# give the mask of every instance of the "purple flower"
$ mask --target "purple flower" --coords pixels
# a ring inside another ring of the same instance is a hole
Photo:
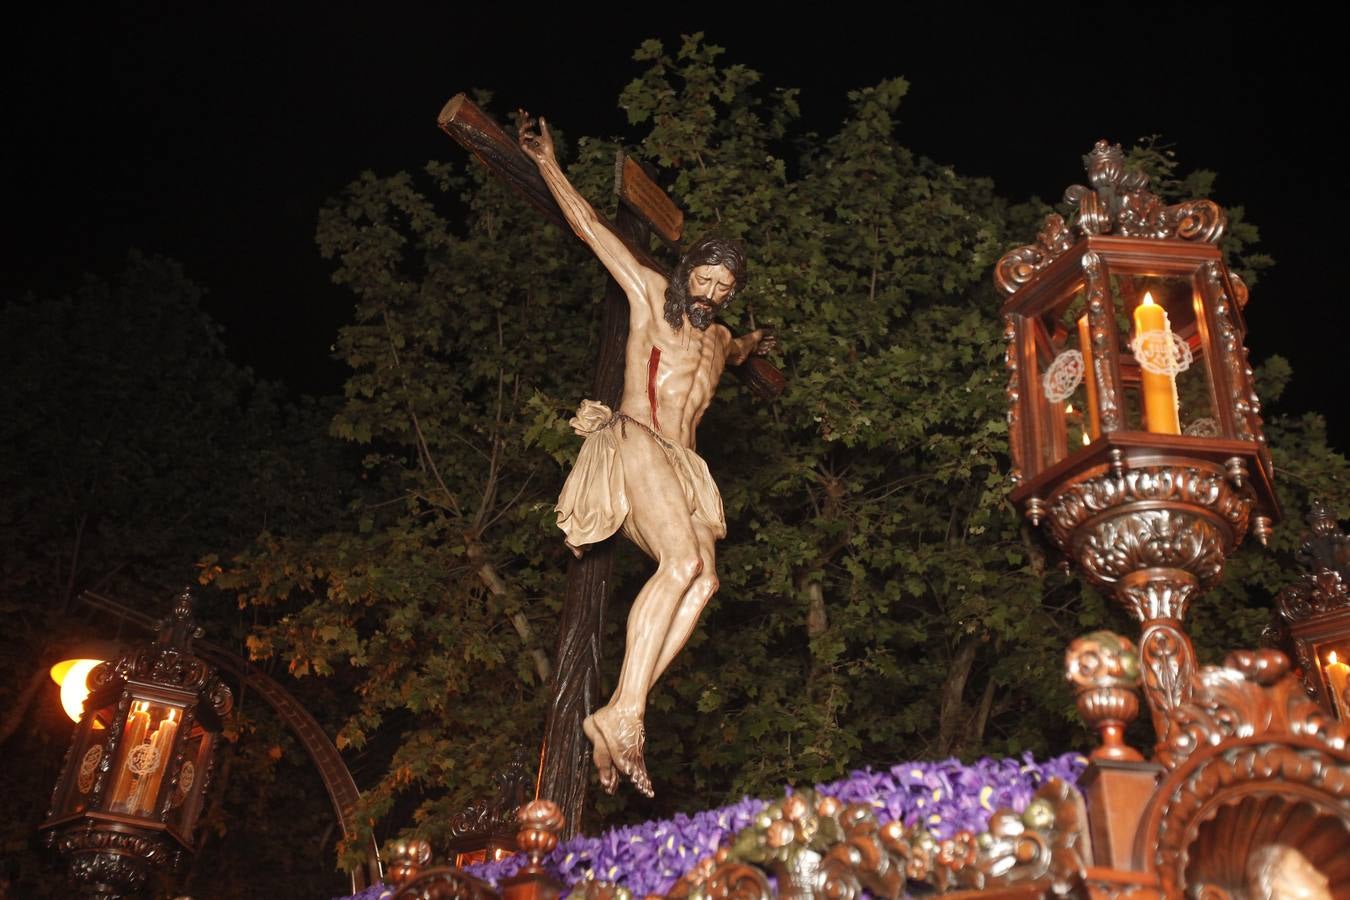
[[[339,900],[385,900],[392,897],[394,892],[393,889],[381,883],[378,882],[349,897],[343,898]]]
[[[1035,791],[1053,776],[1074,783],[1088,762],[1082,754],[1066,754],[1040,763],[1027,753],[1020,759],[981,759],[967,766],[956,760],[900,763],[885,771],[859,770],[838,781],[817,786],[817,791],[846,803],[863,803],[872,807],[881,821],[900,820],[907,826],[922,824],[941,840],[961,830],[985,831],[990,813],[1004,806],[1022,812]],[[545,859],[546,870],[571,887],[589,879],[610,881],[628,888],[636,895],[663,894],[700,859],[713,853],[722,843],[750,824],[767,801],[745,797],[739,802],[717,809],[612,829],[599,836],[579,836],[560,845]],[[465,868],[468,873],[494,884],[517,873],[525,859],[519,855]],[[381,900],[374,887],[349,900]]]

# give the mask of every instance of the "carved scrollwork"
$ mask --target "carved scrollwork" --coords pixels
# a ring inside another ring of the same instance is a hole
[[[73,882],[96,889],[108,885],[115,886],[123,895],[135,895],[142,891],[148,875],[147,870],[135,860],[115,855],[86,854],[73,857],[68,866],[68,872]]]
[[[1284,733],[1316,740],[1339,752],[1344,752],[1350,735],[1350,723],[1339,722],[1305,694],[1297,680],[1289,672],[1288,658],[1277,650],[1267,649],[1230,653],[1223,667],[1205,667],[1193,680],[1190,700],[1167,711],[1167,728],[1159,748],[1159,761],[1173,769],[1202,747],[1216,745],[1229,738],[1276,733]]]
[[[1238,437],[1244,440],[1254,440],[1254,434],[1261,431],[1259,424],[1254,425],[1254,419],[1260,406],[1251,382],[1251,375],[1246,366],[1245,351],[1230,311],[1230,301],[1224,283],[1224,270],[1217,262],[1211,261],[1205,265],[1205,274],[1218,326],[1218,347],[1229,385],[1229,404],[1232,410]]]
[[[91,886],[113,885],[127,894],[133,894],[141,890],[151,869],[173,869],[179,864],[181,853],[155,837],[90,827],[83,827],[64,832],[56,839],[56,846],[61,853],[70,857],[69,872],[75,882]]]
[[[1141,171],[1126,171],[1124,153],[1120,146],[1099,139],[1091,152],[1083,158],[1091,187],[1074,185],[1065,190],[1065,201],[1077,207],[1076,225],[1085,234],[1106,234],[1114,232],[1125,236],[1158,239],[1176,238],[1193,241],[1217,242],[1226,228],[1226,215],[1221,207],[1209,200],[1198,199],[1168,206],[1149,190],[1149,179]]]
[[[1207,199],[1195,199],[1168,207],[1168,216],[1177,237],[1187,240],[1211,243],[1217,243],[1221,238],[1226,228],[1226,213],[1219,205]]]
[[[1217,582],[1222,571],[1226,541],[1211,519],[1174,509],[1158,509],[1130,512],[1104,519],[1084,529],[1078,560],[1086,574],[1100,584],[1113,584],[1142,569],[1165,568],[1192,573],[1200,584],[1207,587]],[[1184,609],[1197,585],[1169,579],[1145,581],[1141,584],[1123,585],[1119,594],[1140,621],[1153,617],[1147,613],[1150,607]]]
[[[1004,293],[1011,294],[1030,281],[1043,269],[1068,250],[1075,242],[1075,235],[1060,215],[1052,213],[1046,217],[1035,243],[1017,248],[1003,255],[995,266],[995,282]]]
[[[450,819],[447,831],[450,840],[504,831],[509,832],[517,823],[517,811],[530,791],[530,776],[524,757],[519,755],[492,778],[495,788],[492,796],[475,799]]]
[[[1302,746],[1275,739],[1235,745],[1203,758],[1176,782],[1163,782],[1161,800],[1139,833],[1157,836],[1149,857],[1166,896],[1180,896],[1188,889],[1214,889],[1245,897],[1248,862],[1256,852],[1276,842],[1315,848],[1313,864],[1323,870],[1342,863],[1344,841],[1350,838],[1350,757],[1330,747]],[[1342,890],[1350,886],[1350,879],[1338,885]]]
[[[1137,621],[1144,622],[1161,619],[1183,621],[1189,605],[1199,590],[1199,579],[1189,569],[1174,567],[1160,566],[1134,570],[1123,575],[1116,587],[1116,597]],[[1170,556],[1175,561],[1187,561],[1191,556]]]
[[[1297,623],[1315,616],[1350,608],[1350,540],[1341,530],[1331,507],[1322,500],[1314,500],[1306,518],[1310,528],[1304,535],[1296,558],[1308,570],[1295,584],[1287,586],[1277,596],[1277,606],[1283,619],[1291,623]]]
[[[707,900],[771,900],[774,894],[766,875],[758,868],[747,864],[727,862],[717,867],[709,877],[704,888]]]
[[[1074,557],[1100,586],[1112,586],[1130,572],[1149,567],[1181,568],[1195,575],[1202,589],[1218,581],[1224,557],[1246,532],[1254,497],[1249,485],[1237,489],[1222,468],[1197,463],[1185,466],[1144,466],[1079,480],[1063,486],[1049,499],[1048,510],[1052,537],[1061,548]]]
[[[1285,587],[1277,596],[1277,603],[1281,616],[1291,622],[1298,622],[1313,616],[1339,609],[1350,608],[1350,589],[1338,571],[1323,570],[1314,574],[1305,575],[1298,583]]]
[[[1144,690],[1148,698],[1156,735],[1161,736],[1156,749],[1160,761],[1166,763],[1164,757],[1171,746],[1168,742],[1176,726],[1175,712],[1190,702],[1197,663],[1189,637],[1179,626],[1179,620],[1151,621],[1144,629],[1140,642]]]
[[[233,693],[229,686],[219,679],[214,668],[192,653],[192,641],[204,633],[191,616],[196,597],[191,588],[185,588],[177,595],[172,615],[157,624],[158,637],[156,643],[131,650],[109,665],[96,667],[90,674],[88,682],[92,692],[132,678],[196,693],[220,716],[226,716],[233,707]]]

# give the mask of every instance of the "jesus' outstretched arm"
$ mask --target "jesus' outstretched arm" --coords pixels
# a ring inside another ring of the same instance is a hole
[[[652,294],[649,287],[652,278],[662,277],[641,264],[620,238],[603,223],[591,205],[573,186],[562,171],[556,159],[551,133],[545,119],[541,117],[536,124],[521,110],[519,133],[519,145],[536,164],[544,181],[576,234],[593,252],[630,299],[641,298],[649,304]]]

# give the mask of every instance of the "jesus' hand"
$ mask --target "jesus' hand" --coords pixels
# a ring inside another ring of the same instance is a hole
[[[536,125],[524,109],[518,111],[519,126],[518,137],[520,147],[538,164],[555,160],[554,143],[546,120],[541,116]]]

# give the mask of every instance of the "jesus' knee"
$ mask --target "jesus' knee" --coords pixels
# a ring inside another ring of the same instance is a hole
[[[704,568],[702,559],[696,554],[689,554],[667,561],[663,561],[658,567],[658,575],[664,575],[676,583],[682,592],[687,591],[700,576]]]

